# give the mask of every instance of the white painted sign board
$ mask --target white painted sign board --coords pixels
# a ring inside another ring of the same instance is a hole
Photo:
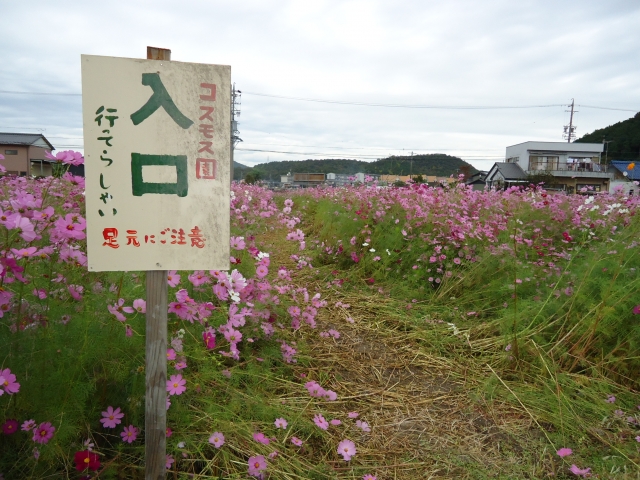
[[[229,269],[230,197],[230,66],[82,55],[82,86],[85,162],[88,265],[90,271],[185,270]]]

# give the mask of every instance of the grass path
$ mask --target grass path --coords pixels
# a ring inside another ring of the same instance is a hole
[[[378,289],[358,280],[349,281],[344,287],[328,289],[314,272],[307,270],[297,273],[293,281],[311,291],[320,291],[329,305],[319,314],[317,329],[302,328],[300,334],[308,350],[308,367],[298,369],[299,373],[337,392],[338,400],[326,405],[330,412],[358,411],[360,419],[371,425],[371,432],[366,433],[354,426],[352,439],[358,447],[358,463],[377,475],[379,479],[469,478],[543,478],[561,465],[551,454],[553,450],[540,429],[523,409],[511,402],[501,400],[487,401],[483,386],[491,371],[482,359],[462,356],[450,346],[452,342],[463,342],[445,324],[430,316],[428,306],[417,304],[408,309],[406,302],[380,293]],[[278,248],[271,248],[273,263],[295,269],[289,255],[296,252],[276,239]],[[328,460],[339,479],[352,468],[344,462]],[[340,339],[322,337],[318,334],[331,329],[340,331]]]

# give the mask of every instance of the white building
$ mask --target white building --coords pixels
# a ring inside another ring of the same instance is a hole
[[[604,144],[594,143],[540,142],[530,141],[506,147],[505,163],[515,163],[528,175],[548,173],[554,177],[553,181],[554,185],[570,192],[576,192],[585,187],[600,192],[609,191],[610,184],[613,179],[613,173],[608,172],[608,166],[602,163],[602,155]]]

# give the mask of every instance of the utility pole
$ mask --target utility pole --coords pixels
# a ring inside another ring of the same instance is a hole
[[[605,146],[605,166],[608,162],[608,144],[614,141],[612,140],[608,141],[604,139],[607,138],[603,136],[603,143]]]
[[[412,170],[413,158],[413,154],[414,154],[412,150],[411,154],[410,167],[410,178],[412,181]]]
[[[243,140],[239,136],[239,132],[237,128],[237,119],[240,115],[240,105],[241,91],[236,89],[235,84],[233,82],[231,96],[231,152],[230,156],[231,160],[230,171],[230,181],[233,182],[234,172],[234,154],[235,146]]]
[[[572,140],[575,139],[575,132],[576,128],[573,124],[574,108],[574,100],[572,97],[572,103],[568,106],[571,108],[570,113],[570,121],[568,126],[564,126],[564,130],[563,137],[567,139],[568,143],[571,143]]]

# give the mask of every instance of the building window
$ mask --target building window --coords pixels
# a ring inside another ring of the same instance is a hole
[[[506,159],[506,163],[518,163],[519,159],[519,157],[510,157]]]
[[[18,154],[18,150],[6,149],[5,151],[5,155],[16,155]]]
[[[589,192],[600,192],[601,190],[602,185],[598,184],[577,184],[576,187],[577,191],[582,193]],[[584,188],[584,192],[580,192],[583,190]]]
[[[529,171],[554,170],[558,170],[559,166],[559,156],[539,156],[531,155],[529,158]]]

